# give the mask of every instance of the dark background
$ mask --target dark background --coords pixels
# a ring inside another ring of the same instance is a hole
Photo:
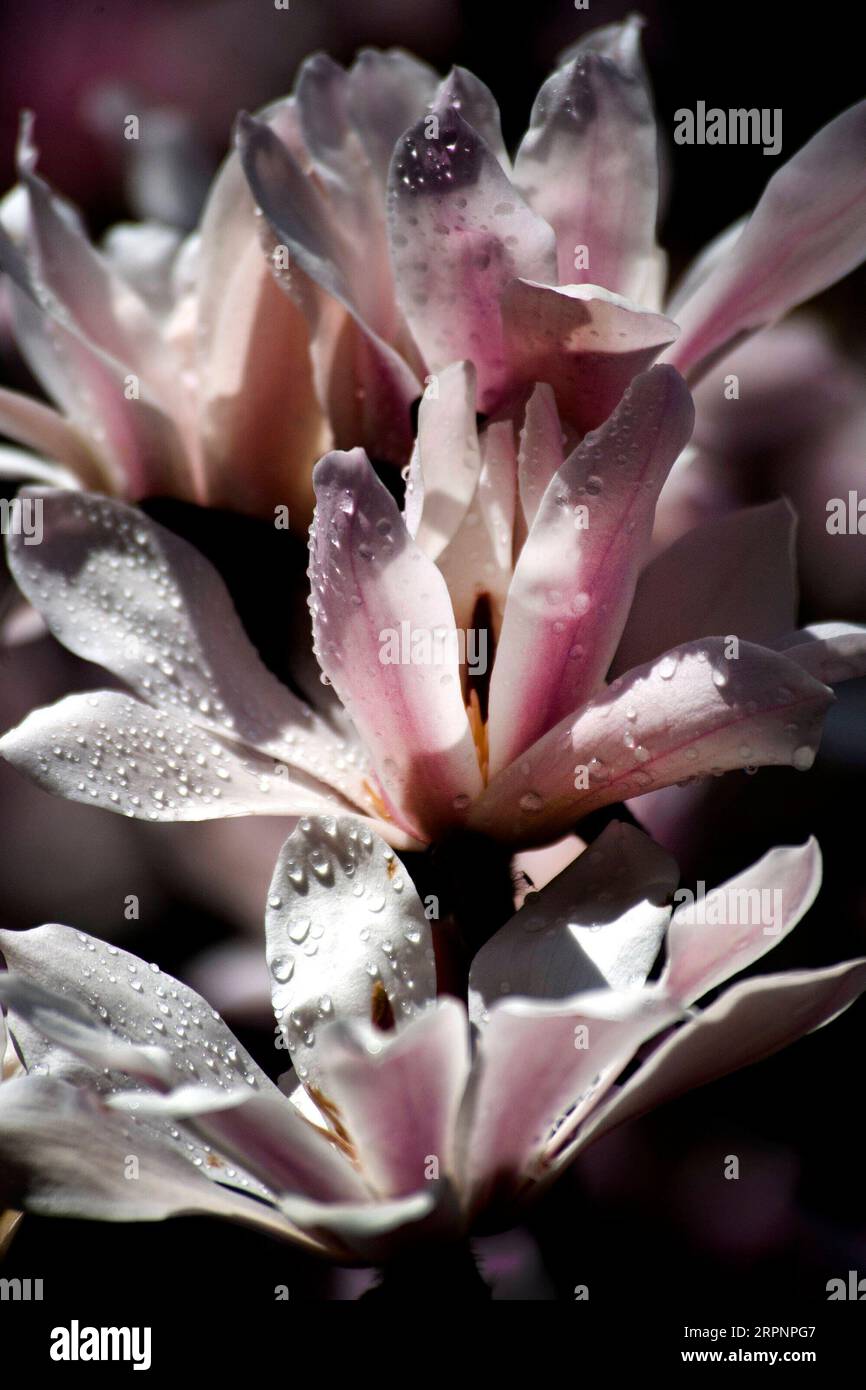
[[[671,1337],[690,1310],[712,1326],[778,1311],[786,1322],[827,1320],[826,1281],[855,1269],[866,1275],[866,1192],[862,1117],[866,1006],[862,1003],[833,1025],[754,1069],[712,1085],[611,1136],[589,1153],[514,1238],[490,1245],[488,1270],[499,1297],[571,1301],[576,1284],[589,1284],[593,1316],[617,1322],[650,1308]],[[499,97],[507,143],[512,146],[525,125],[534,93],[562,47],[593,26],[628,14],[633,6],[593,0],[588,14],[561,0],[511,6],[452,0],[291,0],[290,12],[276,11],[268,0],[83,4],[78,0],[21,0],[0,14],[0,190],[11,186],[17,112],[24,105],[36,110],[42,173],[82,206],[95,232],[128,213],[123,146],[95,127],[96,96],[113,83],[136,95],[126,110],[173,107],[185,114],[205,171],[225,151],[235,110],[255,107],[289,90],[299,59],[319,46],[344,61],[362,44],[403,44],[444,70],[455,60],[479,73]],[[673,146],[673,111],[703,99],[708,105],[782,107],[784,160],[827,120],[864,94],[862,47],[851,6],[766,3],[724,6],[649,0],[644,40],[669,164],[669,198],[661,233],[676,272],[712,236],[752,206],[778,163],[757,149]],[[226,1303],[248,1319],[272,1304],[274,1284],[288,1284],[293,1301],[354,1297],[362,1283],[241,1230],[196,1219],[159,1227],[112,1227],[25,1219],[2,1273],[44,1278],[52,1309],[65,1318],[112,1306],[122,1277],[122,1303],[153,1324],[183,1303]],[[751,780],[735,773],[713,787],[701,821],[678,845],[686,880],[720,881],[771,847],[817,833],[826,857],[825,887],[806,923],[773,956],[773,966],[821,964],[866,952],[866,893],[863,882],[863,769],[866,751],[862,696],[847,694],[830,718],[824,750],[811,774],[767,770]],[[113,818],[71,807],[82,847],[77,881],[53,879],[47,798],[34,790],[27,802],[33,857],[3,864],[3,925],[28,926],[45,916],[109,934],[95,899],[116,848]],[[148,836],[146,856],[159,910],[123,937],[123,943],[182,975],[187,957],[227,937],[230,927],[182,878],[164,873],[158,836]],[[820,310],[840,341],[862,362],[865,280],[861,271],[822,297]],[[270,1031],[248,1024],[237,1031],[274,1074]],[[17,789],[3,776],[0,828],[20,815]],[[5,664],[6,699],[28,706],[28,691],[9,690],[22,667]],[[722,1180],[728,1154],[740,1156],[740,1181]],[[81,688],[83,668],[67,659],[67,688]],[[7,376],[20,381],[20,368],[7,353]],[[43,869],[38,893],[23,878]],[[274,587],[273,627],[283,621]]]

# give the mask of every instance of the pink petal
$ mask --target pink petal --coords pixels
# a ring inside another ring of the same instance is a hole
[[[687,441],[694,421],[691,399],[681,377],[667,368],[656,368],[634,381],[611,419],[596,433],[589,435],[559,470],[546,491],[516,565],[508,599],[491,682],[489,736],[491,771],[498,772],[569,712],[576,709],[598,690],[613,656],[629,610],[640,565],[651,535],[656,500],[672,463]]]
[[[99,490],[110,489],[110,480],[101,469],[97,460],[89,451],[85,440],[76,428],[50,407],[19,393],[0,387],[0,432],[40,454],[65,466],[86,486]]]
[[[559,284],[587,281],[651,304],[659,302],[665,265],[655,241],[658,195],[657,139],[651,96],[640,51],[640,20],[634,17],[619,25],[611,25],[590,34],[569,52],[567,61],[542,86],[515,161],[515,182],[532,206],[556,231]],[[576,251],[581,245],[589,250],[589,265],[575,267]]]
[[[453,1177],[455,1161],[455,1123],[469,1072],[469,1032],[465,1007],[455,999],[443,999],[394,1033],[377,1033],[370,1028],[330,1026],[323,1031],[319,1046],[323,1091],[336,1108],[357,1153],[364,1176],[382,1196],[401,1196],[424,1189],[431,1176],[431,1158],[436,1160],[436,1178]]]
[[[591,284],[556,288],[526,279],[514,280],[505,290],[502,300],[506,358],[512,380],[528,386],[537,381],[548,382],[554,391],[561,416],[580,433],[600,426],[611,413],[634,377],[649,368],[660,352],[676,338],[678,330],[671,320]]]
[[[481,790],[481,773],[460,688],[458,661],[452,647],[439,663],[383,663],[387,635],[443,632],[454,632],[453,611],[443,576],[409,536],[393,498],[375,476],[362,450],[327,455],[316,468],[317,513],[311,540],[311,573],[314,633],[320,662],[359,731],[398,823],[424,839],[460,819],[466,806]]]
[[[471,1094],[464,1180],[474,1208],[513,1192],[523,1178],[530,1177],[555,1124],[569,1108],[611,1082],[645,1040],[674,1020],[678,1011],[655,992],[593,990],[560,1002],[538,1002],[513,997],[495,1004],[479,1041],[478,1079]]]
[[[499,108],[491,91],[477,76],[464,67],[455,66],[439,85],[431,104],[432,108],[452,107],[458,110],[463,118],[481,138],[496,158],[505,173],[510,175],[511,166],[502,135]]]
[[[811,906],[821,885],[821,856],[816,840],[811,839],[802,847],[775,848],[749,868],[716,889],[699,902],[678,907],[673,915],[667,937],[667,960],[660,984],[675,998],[686,1006],[760,958],[794,928]]]
[[[792,627],[796,611],[797,593],[794,549],[796,518],[788,502],[781,500],[726,514],[694,528],[654,559],[639,576],[633,602],[612,669],[615,675],[654,658],[666,650],[710,633],[732,635],[757,643],[767,643]]]
[[[828,685],[834,685],[841,681],[866,676],[866,626],[845,623],[815,623],[806,628],[786,635],[772,644],[775,649],[784,652],[785,656],[817,679]]]
[[[749,979],[725,992],[722,997],[658,1048],[625,1086],[606,1101],[573,1143],[554,1162],[549,1176],[555,1177],[576,1153],[614,1127],[699,1086],[767,1057],[828,1022],[850,1006],[866,987],[866,959],[859,959],[822,969],[797,971]]]
[[[519,276],[546,282],[556,275],[553,231],[523,203],[482,138],[453,107],[440,106],[430,119],[438,120],[438,136],[426,137],[427,121],[420,121],[397,147],[390,182],[391,244],[400,304],[429,370],[436,373],[453,361],[471,358],[478,370],[479,409],[488,412],[510,382],[499,299],[509,282]]]
[[[667,358],[694,381],[734,342],[772,322],[848,273],[866,257],[866,162],[862,156],[866,142],[866,102],[860,102],[829,123],[771,178],[763,195],[740,237],[677,312],[682,333]]]
[[[562,721],[494,778],[472,810],[470,825],[492,835],[534,844],[551,839],[582,816],[602,806],[697,776],[750,766],[791,765],[804,770],[811,765],[820,737],[823,718],[833,694],[785,656],[748,643],[740,643],[738,660],[728,659],[724,639],[715,637],[676,648],[658,660],[626,673],[575,715]]]

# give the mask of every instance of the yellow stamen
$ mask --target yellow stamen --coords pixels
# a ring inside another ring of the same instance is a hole
[[[364,779],[362,783],[364,790],[369,798],[375,812],[380,819],[388,821],[393,819],[380,793],[378,792],[369,779]]]
[[[482,717],[479,699],[476,690],[472,688],[469,695],[469,702],[467,706],[467,713],[484,785],[487,785],[488,775],[489,755],[487,725]]]

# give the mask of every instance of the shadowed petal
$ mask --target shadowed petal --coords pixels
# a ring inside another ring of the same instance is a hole
[[[537,998],[561,999],[585,990],[608,987],[623,990],[644,984],[656,957],[671,911],[669,904],[680,875],[672,858],[640,831],[620,822],[611,822],[593,844],[540,892],[529,894],[521,910],[485,943],[471,964],[469,1007],[472,1022],[481,1023],[507,983],[509,993]]]
[[[80,483],[96,488],[110,489],[110,479],[89,451],[85,442],[78,430],[50,407],[28,397],[0,387],[0,433],[65,466]],[[37,472],[23,472],[18,476],[50,481]],[[33,459],[33,468],[39,468],[39,460]]]
[[[608,418],[634,377],[648,369],[662,350],[676,338],[678,329],[672,321],[593,284],[556,287],[531,282],[528,278],[512,281],[502,295],[505,348],[511,380],[526,385],[542,380],[553,386],[561,416],[580,433],[600,426]]]
[[[796,611],[797,589],[794,551],[796,518],[788,502],[783,499],[714,518],[690,531],[655,558],[639,576],[629,615],[611,671],[614,676],[652,659],[671,648],[710,633],[724,633],[757,643],[767,643],[792,627]]]
[[[313,625],[319,662],[346,707],[367,748],[394,819],[422,839],[455,820],[481,789],[481,774],[460,688],[456,643],[446,640],[455,634],[453,611],[444,578],[407,532],[394,499],[377,478],[361,450],[327,455],[316,467],[317,512],[310,542]],[[402,641],[402,633],[443,634],[442,660],[409,661],[407,652],[390,652],[388,642]]]
[[[468,511],[477,487],[481,463],[476,417],[475,369],[470,362],[458,362],[448,367],[437,376],[435,395],[426,390],[419,407],[417,439],[407,481],[405,522],[419,547],[432,559],[436,559],[455,534]]]
[[[472,626],[478,599],[486,598],[490,605],[494,637],[498,638],[513,572],[513,543],[516,502],[516,463],[513,426],[509,420],[488,424],[481,437],[482,466],[474,497],[459,529],[437,559],[437,564],[447,583],[458,628],[468,633]],[[487,652],[475,651],[475,667],[488,661]],[[473,653],[467,649],[467,661],[472,662]]]
[[[531,527],[547,487],[564,462],[563,430],[552,387],[540,381],[535,386],[527,403],[520,437],[518,455],[518,484],[525,528]]]
[[[574,717],[562,721],[492,780],[472,810],[469,821],[474,828],[501,837],[541,843],[554,837],[591,810],[690,778],[749,766],[790,765],[805,771],[813,761],[832,692],[785,657],[749,643],[739,643],[739,659],[727,658],[725,639],[716,637],[683,646],[621,677]]]
[[[866,627],[854,624],[829,622],[812,624],[808,627],[786,635],[773,643],[773,647],[819,680],[834,686],[837,682],[866,675]]]
[[[629,610],[640,565],[650,539],[656,499],[673,462],[688,439],[694,419],[691,398],[681,378],[667,368],[655,368],[631,384],[612,418],[570,455],[547,488],[517,562],[509,593],[491,682],[489,738],[491,772],[498,772],[568,713],[594,694],[604,679]]]

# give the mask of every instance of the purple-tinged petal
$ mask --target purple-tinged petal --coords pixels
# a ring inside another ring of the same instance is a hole
[[[866,102],[860,102],[829,123],[771,178],[765,191],[741,235],[689,298],[680,305],[677,318],[683,332],[667,358],[694,381],[725,351],[748,334],[781,318],[785,313],[847,274],[866,257]]]
[[[640,51],[640,20],[633,17],[621,25],[610,25],[589,35],[568,52],[568,61],[544,83],[534,104],[528,129],[515,158],[515,183],[532,206],[556,231],[559,284],[589,281],[646,303],[659,304],[665,265],[655,241],[658,195],[657,138],[651,96]]]
[[[720,999],[675,1033],[654,1052],[628,1083],[606,1100],[573,1142],[556,1157],[549,1170],[550,1177],[555,1177],[576,1153],[614,1127],[676,1097],[693,1088],[712,1081],[743,1066],[758,1062],[825,1024],[849,1007],[866,988],[866,959],[859,959],[822,969],[789,972],[746,980],[725,992]]]
[[[713,637],[672,650],[659,660],[626,673],[582,709],[550,730],[519,758],[494,777],[470,813],[469,824],[480,831],[529,844],[553,839],[580,817],[599,807],[691,778],[749,766],[790,765],[805,771],[814,760],[824,715],[833,698],[832,692],[783,655],[742,641],[737,659],[728,658],[725,638]]]
[[[667,937],[667,960],[660,984],[679,1002],[687,1006],[764,955],[797,925],[813,903],[821,885],[821,856],[816,840],[810,839],[803,847],[776,847],[756,863],[697,902],[687,903],[674,911]]]
[[[313,627],[320,664],[346,707],[368,751],[392,815],[399,824],[422,839],[461,819],[467,805],[481,790],[481,772],[461,692],[453,611],[444,578],[407,532],[394,499],[377,478],[362,450],[327,455],[317,466],[314,479],[318,501],[311,541],[311,568]],[[411,661],[413,640],[420,633],[437,660]],[[441,633],[440,650],[433,653],[433,638]]]
[[[723,633],[753,642],[773,645],[771,640],[791,628],[796,615],[797,591],[794,547],[796,518],[787,500],[781,500],[727,514],[695,527],[655,558],[640,574],[628,618],[611,671],[615,676],[647,661],[669,649],[709,633]]]
[[[390,179],[390,230],[399,302],[429,370],[436,374],[450,362],[470,358],[478,369],[479,409],[488,412],[510,383],[500,304],[504,288],[517,276],[548,283],[556,275],[553,231],[524,204],[483,139],[453,107],[442,107],[410,130],[396,148]],[[439,122],[435,134],[427,135],[432,120]]]
[[[288,767],[288,778],[316,779],[322,796],[332,787],[347,797],[363,797],[360,774],[348,767],[341,775],[335,766],[346,754],[323,721],[267,670],[243,630],[219,574],[195,548],[133,508],[105,499],[58,492],[42,495],[43,540],[39,546],[28,545],[24,536],[9,536],[8,553],[15,580],[61,642],[75,654],[105,667],[169,717],[255,749]]]
[[[511,162],[507,153],[502,134],[499,109],[492,92],[477,76],[464,67],[454,66],[448,75],[439,85],[431,104],[433,108],[451,107],[457,110],[469,126],[479,135],[507,175],[511,174]]]
[[[586,437],[549,483],[517,562],[508,598],[491,682],[489,731],[490,767],[495,774],[568,714],[594,695],[602,683],[628,615],[641,562],[649,542],[657,497],[672,463],[687,442],[693,423],[692,401],[681,377],[667,368],[656,368],[634,381],[617,409],[601,430]]]
[[[373,998],[383,990],[396,1020],[405,1019],[435,998],[436,980],[429,923],[408,874],[389,846],[355,819],[326,817],[303,821],[283,847],[271,882],[266,919],[267,960],[272,979],[272,1003],[286,1045],[302,1082],[327,1086],[324,1064],[319,1060],[317,1041],[320,1030],[333,1021],[370,1021]]]
[[[473,1022],[482,1023],[507,984],[509,993],[534,998],[562,999],[582,991],[607,987],[623,991],[645,983],[654,962],[671,912],[670,900],[679,878],[677,866],[670,856],[641,832],[621,822],[611,822],[593,844],[540,892],[528,894],[523,907],[485,943],[472,962],[469,979],[469,1011]]]
[[[385,189],[395,144],[408,127],[415,122],[436,91],[437,75],[431,67],[399,49],[386,50],[362,49],[348,72],[348,108],[352,125],[358,132],[381,187]]]
[[[665,347],[676,339],[678,329],[672,321],[593,284],[556,287],[532,282],[529,278],[512,281],[502,295],[505,348],[510,379],[526,386],[541,380],[553,386],[561,417],[581,433],[599,426],[608,418],[634,377],[647,370]]]
[[[318,1050],[328,1102],[333,1103],[358,1157],[363,1175],[382,1196],[403,1196],[423,1189],[426,1181],[453,1177],[455,1158],[455,1126],[470,1066],[468,1023],[464,1004],[446,998],[395,1032],[383,1033],[368,1027],[329,1027],[323,1031]]]

